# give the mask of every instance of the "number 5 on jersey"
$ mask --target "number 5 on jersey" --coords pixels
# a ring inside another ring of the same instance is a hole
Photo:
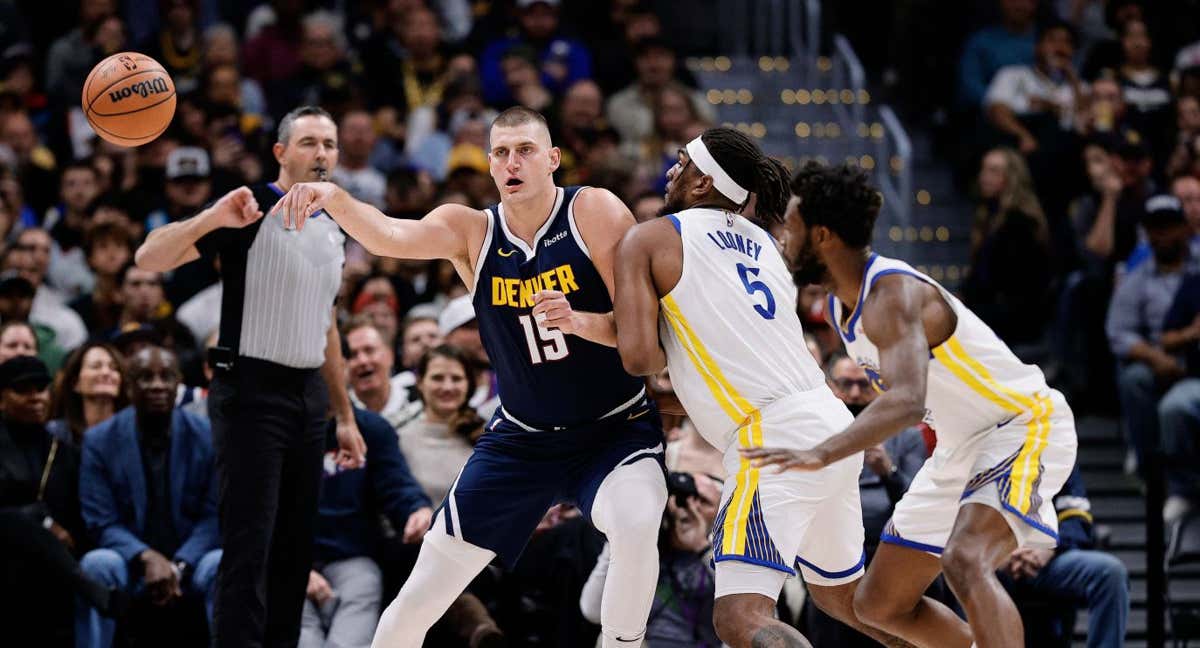
[[[541,327],[536,324],[531,315],[523,315],[518,317],[523,329],[533,365],[539,364],[545,361],[556,361],[565,358],[569,353],[564,334],[560,330]]]
[[[755,303],[753,308],[765,319],[775,319],[776,303],[772,293],[766,284],[756,279],[751,281],[751,276],[757,277],[761,269],[754,267],[750,267],[738,262],[737,269],[747,294],[752,296],[760,291],[766,298],[766,306]]]

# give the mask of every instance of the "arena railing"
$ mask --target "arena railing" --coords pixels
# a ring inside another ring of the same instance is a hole
[[[913,147],[907,132],[891,107],[887,105],[881,105],[878,110],[880,120],[884,128],[884,136],[875,139],[876,147],[877,172],[874,177],[883,192],[885,208],[894,215],[895,224],[906,229],[913,224],[912,214],[913,204]]]

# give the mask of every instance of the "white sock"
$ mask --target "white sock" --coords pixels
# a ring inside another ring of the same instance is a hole
[[[633,648],[641,646],[658,579],[659,566],[657,539],[668,492],[658,462],[646,459],[616,469],[606,477],[599,490],[592,507],[592,521],[599,530],[606,534],[610,546],[611,558],[605,583],[601,607],[602,648]]]
[[[420,648],[428,631],[494,556],[493,552],[473,545],[445,533],[444,524],[438,515],[438,521],[426,536],[411,574],[395,598],[382,613],[372,643],[372,648]]]

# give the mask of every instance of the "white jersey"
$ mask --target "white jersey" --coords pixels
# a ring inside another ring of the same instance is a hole
[[[926,401],[926,421],[936,433],[939,447],[956,447],[1023,414],[1032,415],[1031,433],[1046,427],[1037,425],[1038,419],[1048,419],[1051,413],[1050,390],[1039,367],[1022,363],[989,327],[947,290],[903,261],[872,254],[868,260],[858,301],[853,311],[847,315],[839,299],[829,296],[830,312],[851,358],[866,371],[877,391],[886,391],[887,385],[880,375],[879,350],[865,335],[861,310],[863,304],[878,278],[890,274],[906,274],[932,285],[938,290],[957,316],[957,325],[949,339],[933,350],[929,364]]]
[[[699,433],[717,449],[725,451],[740,434],[754,434],[762,419],[761,408],[786,397],[818,389],[827,391],[824,376],[806,346],[796,310],[797,289],[772,237],[763,229],[737,214],[709,208],[692,208],[669,217],[681,235],[683,251],[682,273],[678,283],[661,301],[660,336],[667,356],[673,388]],[[743,446],[760,445],[761,440],[741,439]],[[828,400],[835,406],[841,406],[830,394]]]

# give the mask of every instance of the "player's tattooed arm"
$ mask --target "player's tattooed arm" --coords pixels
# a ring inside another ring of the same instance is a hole
[[[653,231],[659,223],[652,221],[633,228],[626,233],[617,250],[615,269],[616,293],[614,303],[617,331],[617,347],[626,371],[634,375],[645,376],[660,372],[666,365],[666,355],[660,343],[658,332],[659,298],[652,271],[653,252],[656,242]]]
[[[776,465],[781,470],[817,470],[880,443],[906,428],[920,423],[924,417],[930,347],[923,319],[928,285],[901,275],[880,277],[863,306],[862,319],[865,334],[880,352],[880,375],[887,383],[888,389],[866,407],[846,429],[810,450],[803,451],[766,448],[743,449],[741,453],[758,466]]]

